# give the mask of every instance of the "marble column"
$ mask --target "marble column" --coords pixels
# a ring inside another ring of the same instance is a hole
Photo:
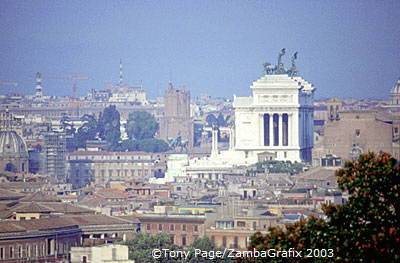
[[[273,146],[274,144],[274,137],[273,120],[273,113],[268,113],[269,115],[269,143],[270,141],[269,146]]]
[[[293,115],[292,113],[288,113],[288,146],[291,146],[292,145],[293,131],[293,126],[292,128],[293,122]]]
[[[264,146],[264,116],[262,113],[260,113],[258,118],[259,122],[258,120],[259,130],[258,128],[259,132],[258,145],[263,146]]]
[[[279,132],[280,130],[279,137],[279,144],[280,146],[284,146],[284,142],[283,138],[285,134],[284,132],[285,126],[283,122],[284,121],[283,118],[283,113],[279,113]]]
[[[278,142],[278,146],[282,146],[283,144],[283,117],[282,113],[279,113],[278,116],[278,140],[279,138]]]

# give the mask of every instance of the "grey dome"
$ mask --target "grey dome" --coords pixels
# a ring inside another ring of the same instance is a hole
[[[28,155],[27,146],[24,140],[14,131],[0,131],[0,158],[13,157],[23,157],[28,158]]]

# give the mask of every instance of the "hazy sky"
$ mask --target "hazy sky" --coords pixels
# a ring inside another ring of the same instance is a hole
[[[134,84],[142,80],[144,88],[150,97],[162,95],[170,78],[178,86],[185,86],[195,95],[206,93],[216,96],[250,95],[249,85],[263,75],[262,63],[266,61],[276,63],[278,51],[286,46],[285,64],[289,66],[291,53],[299,51],[298,68],[304,78],[315,85],[317,98],[332,96],[366,98],[388,98],[390,89],[400,76],[400,1],[335,0],[279,1],[206,1],[115,1],[34,1],[0,0],[0,81],[16,81],[21,84],[14,90],[18,92],[33,93],[35,85],[34,75],[38,71],[45,75],[67,76],[72,75],[87,76],[93,79],[78,82],[80,96],[85,94],[92,88],[103,89],[108,81],[118,82],[119,68],[119,58],[123,60],[125,84]],[[72,93],[70,81],[43,79],[44,93],[48,95],[64,95]]]

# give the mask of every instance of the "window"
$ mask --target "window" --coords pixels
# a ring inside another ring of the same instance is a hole
[[[360,129],[356,129],[355,131],[355,135],[358,137],[360,137]]]
[[[238,248],[238,237],[236,236],[235,235],[234,240],[233,248]]]
[[[11,246],[9,248],[9,258],[14,258],[14,248],[15,247]]]
[[[237,221],[237,226],[240,227],[245,227],[246,225],[247,224],[243,221]]]
[[[175,226],[176,225],[172,224],[170,226],[170,231],[174,231],[175,230]]]
[[[186,231],[186,224],[183,224],[182,227],[182,231]]]
[[[194,228],[194,232],[198,232],[198,225],[195,225]]]
[[[182,236],[182,246],[186,246],[187,243],[186,236]]]
[[[161,231],[163,230],[163,225],[161,224],[158,225],[158,230]]]
[[[223,239],[222,246],[226,248],[227,244],[227,237],[225,236],[223,236]]]
[[[29,245],[27,245],[26,248],[27,257],[30,258],[32,253],[31,254],[32,250],[32,247]]]
[[[146,228],[149,232],[151,229],[151,224],[147,224],[146,227]]]
[[[170,235],[170,240],[171,244],[175,244],[174,243],[175,236],[174,235]]]
[[[83,256],[82,259],[82,263],[87,263],[87,256]]]
[[[4,259],[5,257],[5,252],[3,247],[1,247],[0,250],[0,259]]]

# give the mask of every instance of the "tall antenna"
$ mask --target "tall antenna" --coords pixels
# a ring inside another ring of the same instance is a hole
[[[119,86],[122,86],[123,78],[123,73],[122,69],[123,71],[122,63],[122,59],[120,59],[120,65],[119,80]]]

